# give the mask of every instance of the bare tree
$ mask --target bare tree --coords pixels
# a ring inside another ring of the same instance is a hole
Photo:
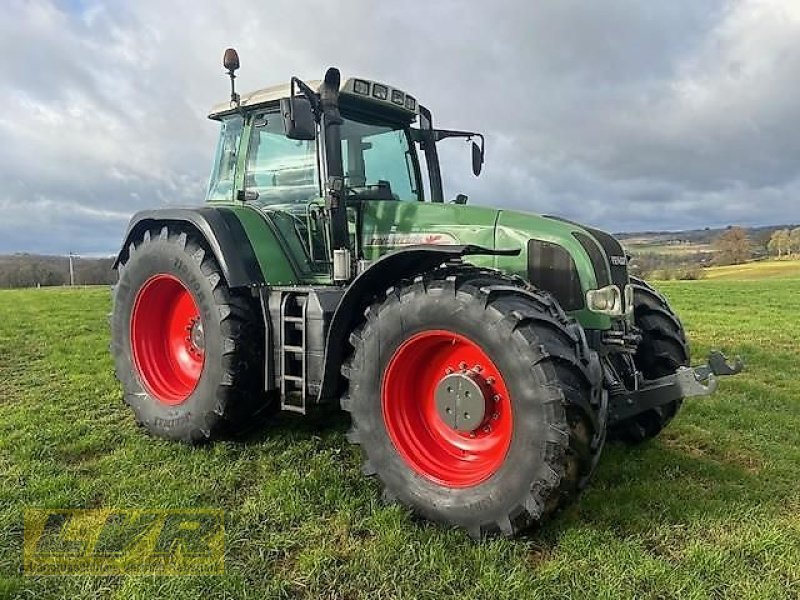
[[[769,240],[767,244],[767,248],[769,253],[780,258],[782,254],[781,230],[775,230],[771,235]]]
[[[791,254],[800,255],[800,226],[790,231],[789,234],[789,239],[788,241],[789,251]]]
[[[714,245],[716,252],[715,263],[719,265],[741,264],[747,261],[752,255],[751,244],[746,231],[740,227],[731,227],[716,239]]]
[[[790,233],[788,229],[775,230],[771,237],[768,246],[770,253],[775,255],[780,259],[784,254],[788,255],[790,251]]]

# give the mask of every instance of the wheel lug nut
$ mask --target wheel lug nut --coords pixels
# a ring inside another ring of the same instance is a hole
[[[476,437],[476,433],[473,431],[471,431],[469,435],[470,435],[470,438],[474,438]]]
[[[448,366],[445,370],[445,372],[448,376],[449,375],[453,373],[453,369],[449,367]]]
[[[476,373],[480,373],[483,369],[481,366],[481,365],[476,364],[473,368],[473,369]]]
[[[459,363],[459,368],[462,370],[466,370],[467,365],[466,362],[463,361]]]
[[[492,420],[497,420],[499,417],[499,413],[496,412],[492,414]]]
[[[500,397],[499,395],[495,395],[494,394],[493,399],[495,402],[499,402],[500,401]]]
[[[487,433],[491,432],[491,427],[488,425],[486,425],[483,429],[484,432]]]
[[[495,378],[491,376],[490,376],[486,378],[486,383],[490,385],[493,385],[495,382]]]

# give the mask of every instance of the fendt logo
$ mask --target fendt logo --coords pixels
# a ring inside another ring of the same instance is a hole
[[[24,514],[24,534],[23,565],[25,575],[211,575],[224,573],[224,523],[222,511],[213,509],[116,510],[112,509],[76,510],[66,509],[25,509]]]
[[[626,256],[614,255],[610,255],[610,263],[614,266],[626,266],[628,261]]]

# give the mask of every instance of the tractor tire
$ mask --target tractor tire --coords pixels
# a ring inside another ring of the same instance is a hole
[[[132,408],[137,422],[153,435],[192,444],[204,442],[218,435],[239,433],[273,410],[276,400],[264,393],[264,326],[259,310],[251,298],[236,293],[228,288],[215,257],[200,237],[173,227],[165,226],[147,231],[129,246],[129,257],[119,268],[119,280],[115,288],[111,318],[112,338],[111,348],[117,377],[122,385],[125,402]]]
[[[634,288],[634,314],[635,324],[641,332],[642,339],[633,358],[635,367],[641,372],[645,379],[655,379],[673,374],[680,367],[690,365],[690,355],[684,329],[678,317],[670,307],[665,297],[642,279],[631,277],[630,281]],[[657,436],[676,415],[682,404],[682,400],[677,400],[668,404],[636,415],[615,425],[611,433],[611,437],[631,443],[639,443]]]
[[[429,520],[463,528],[474,538],[497,534],[513,536],[568,504],[588,482],[604,446],[607,405],[598,355],[588,347],[582,328],[565,314],[551,295],[526,288],[524,282],[490,271],[464,266],[441,268],[394,287],[365,311],[365,319],[349,338],[354,350],[341,370],[350,385],[340,404],[353,420],[347,439],[361,447],[364,458],[363,472],[381,480],[385,500],[398,502]]]

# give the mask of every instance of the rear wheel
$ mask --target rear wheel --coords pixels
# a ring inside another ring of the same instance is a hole
[[[675,373],[680,366],[689,366],[690,360],[689,349],[683,327],[679,319],[669,305],[665,297],[643,280],[631,276],[631,283],[634,289],[634,310],[635,324],[640,330],[642,339],[633,358],[635,366],[646,379],[655,379]],[[674,418],[681,406],[683,400],[677,400],[670,403],[638,414],[617,424],[611,433],[615,437],[633,443],[638,443],[654,437]]]
[[[112,319],[112,352],[117,376],[123,387],[125,402],[133,409],[137,422],[156,436],[192,443],[202,442],[220,433],[235,433],[251,425],[257,415],[271,412],[275,400],[265,395],[263,383],[264,339],[262,319],[252,299],[238,295],[228,288],[214,257],[200,238],[179,230],[164,226],[159,229],[148,230],[130,246],[128,259],[120,266],[119,281],[115,289]]]
[[[465,267],[442,269],[388,291],[385,297],[367,310],[365,322],[350,337],[355,350],[342,370],[350,385],[341,405],[353,417],[349,441],[360,445],[366,459],[363,470],[380,478],[386,499],[396,500],[432,520],[466,528],[475,537],[492,532],[512,535],[567,504],[589,480],[604,442],[606,405],[597,355],[588,348],[582,329],[565,315],[551,296],[527,289],[497,273]]]

